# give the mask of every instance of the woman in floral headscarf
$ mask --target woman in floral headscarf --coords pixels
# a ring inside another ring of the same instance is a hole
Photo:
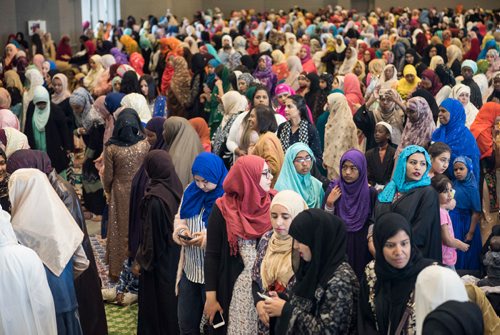
[[[190,86],[191,82],[191,76],[188,69],[186,61],[183,57],[176,57],[173,61],[173,66],[174,72],[170,88],[167,92],[167,104],[170,117],[171,116],[178,116],[187,117],[187,110],[191,104]]]
[[[258,63],[257,68],[253,74],[254,78],[258,79],[263,85],[267,88],[268,92],[273,92],[275,86],[277,82],[277,76],[273,73],[272,66],[272,58],[266,55],[262,55],[259,59]]]

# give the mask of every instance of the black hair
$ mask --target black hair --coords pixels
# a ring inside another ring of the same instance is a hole
[[[446,175],[442,174],[439,174],[434,176],[431,180],[431,184],[434,189],[439,193],[442,193],[446,191],[448,184],[452,184],[450,180]]]
[[[442,154],[446,152],[449,152],[451,155],[452,150],[451,149],[446,143],[442,142],[435,142],[429,147],[428,152],[431,157],[431,158],[435,158]]]
[[[229,82],[233,88],[234,90],[238,90],[237,82],[237,78],[235,73],[232,70],[229,74],[228,78]]]
[[[256,117],[258,129],[257,130],[258,134],[263,134],[269,131],[275,133],[278,127],[276,119],[274,115],[275,114],[269,107],[265,106],[258,106],[254,108]]]
[[[138,80],[136,72],[132,70],[129,70],[123,75],[121,85],[120,92],[126,94],[126,95],[132,93],[141,93],[140,91],[139,80]]]
[[[140,78],[139,83],[144,80],[147,84],[148,88],[148,94],[146,97],[148,103],[152,102],[158,95],[156,84],[152,76],[147,74],[145,74]],[[141,89],[141,93],[142,95],[142,91]]]
[[[255,90],[252,96],[251,103],[252,107],[253,106],[253,102],[258,91],[266,91],[267,94],[269,99],[269,105],[267,106],[271,107],[271,97],[267,89],[264,85],[260,84],[256,84],[258,85],[255,85]]]
[[[293,95],[289,97],[286,99],[290,99],[293,101],[300,113],[300,116],[302,120],[306,120],[310,123],[312,123],[309,117],[308,112],[307,105],[305,100],[303,96],[297,95]]]

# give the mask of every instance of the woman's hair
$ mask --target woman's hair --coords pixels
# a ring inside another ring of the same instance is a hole
[[[255,130],[260,134],[263,134],[269,131],[275,133],[278,127],[276,119],[273,111],[269,107],[265,106],[258,106],[254,108],[256,116],[258,129]]]
[[[125,94],[126,95],[132,93],[141,93],[139,83],[136,72],[132,70],[130,70],[124,73],[121,84],[120,92]]]
[[[300,113],[300,116],[302,120],[306,120],[310,123],[313,123],[312,122],[309,118],[307,106],[305,99],[302,96],[298,95],[293,95],[289,97],[286,99],[290,99],[293,101]]]
[[[444,153],[447,152],[451,154],[451,148],[446,144],[442,142],[435,142],[429,147],[428,152],[430,154],[431,158],[435,158]]]
[[[140,78],[139,83],[144,80],[147,84],[148,88],[148,94],[146,97],[148,103],[152,102],[158,95],[156,84],[152,76],[147,74],[145,74]],[[142,90],[141,93],[142,95]]]
[[[448,184],[452,184],[450,180],[447,176],[443,174],[438,174],[440,175],[435,175],[431,180],[431,184],[434,189],[439,193],[442,193],[446,191]]]
[[[228,79],[231,85],[234,90],[238,90],[237,80],[237,76],[236,75],[232,70],[229,74]]]

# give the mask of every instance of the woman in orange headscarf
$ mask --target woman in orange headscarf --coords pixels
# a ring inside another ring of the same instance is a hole
[[[204,119],[200,117],[196,117],[189,120],[190,123],[197,133],[199,137],[205,152],[211,152],[210,131],[207,123]]]

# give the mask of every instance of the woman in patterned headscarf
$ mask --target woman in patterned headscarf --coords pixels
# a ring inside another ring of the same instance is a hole
[[[175,57],[173,60],[173,66],[174,72],[170,88],[167,92],[167,107],[170,116],[178,116],[187,117],[187,110],[191,104],[191,96],[190,92],[191,76],[189,72],[186,60],[182,57]]]

